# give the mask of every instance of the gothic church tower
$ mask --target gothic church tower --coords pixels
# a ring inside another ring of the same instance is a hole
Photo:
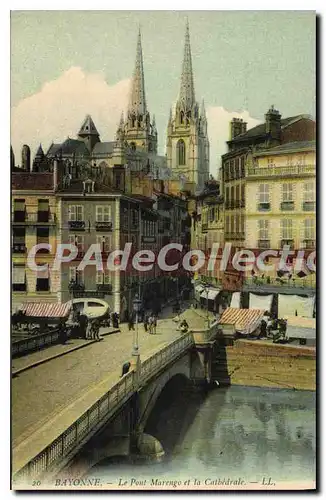
[[[194,81],[193,76],[189,28],[188,21],[186,27],[184,54],[182,68],[180,89],[179,96],[174,111],[171,110],[167,130],[167,138],[166,149],[168,166],[171,170],[175,177],[184,176],[186,180],[194,184],[194,190],[198,191],[202,189],[209,176],[209,142],[207,134],[207,123],[205,107],[203,102],[200,110],[195,98]]]
[[[129,104],[126,119],[124,123],[120,123],[119,128],[123,128],[123,139],[135,150],[137,149],[148,152],[157,153],[157,133],[154,116],[152,123],[146,105],[145,88],[143,62],[141,39],[141,34],[139,30],[137,46],[135,67],[131,87]]]

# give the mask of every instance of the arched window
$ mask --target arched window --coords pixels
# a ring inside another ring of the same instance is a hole
[[[177,161],[178,165],[185,165],[186,151],[184,140],[180,139],[177,144]]]
[[[130,143],[131,149],[132,151],[136,151],[136,143],[132,142]]]
[[[182,110],[180,113],[180,123],[183,124],[184,120],[184,113]]]

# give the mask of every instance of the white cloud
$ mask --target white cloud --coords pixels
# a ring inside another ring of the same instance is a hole
[[[86,73],[79,67],[72,67],[55,80],[45,83],[39,92],[22,100],[12,109],[11,122],[11,139],[16,158],[16,164],[21,164],[21,149],[23,144],[28,144],[31,148],[31,156],[33,160],[37,147],[41,142],[45,152],[52,142],[62,143],[68,136],[74,139],[87,113],[91,115],[103,141],[113,139],[120,119],[121,111],[127,108],[130,79],[123,80],[113,85],[108,85],[102,73]],[[229,111],[221,107],[211,107],[207,106],[208,130],[211,150],[210,157],[210,171],[215,176],[220,163],[219,156],[227,151],[225,142],[229,137],[229,123],[233,117],[243,118],[248,124],[248,129],[261,122],[249,116],[248,111],[238,112]],[[163,123],[158,122],[159,142],[159,153],[164,154],[166,139],[165,135],[167,116]],[[155,112],[155,104],[152,111]]]
[[[229,124],[232,118],[242,118],[247,124],[247,130],[261,123],[261,121],[251,117],[248,111],[235,112],[229,111],[222,107],[207,107],[206,112],[208,124],[208,132],[210,143],[210,171],[215,177],[217,174],[217,170],[220,166],[220,156],[227,152],[227,148],[226,141],[229,140]]]
[[[46,150],[52,142],[62,142],[68,137],[75,138],[86,115],[90,113],[101,136],[101,140],[112,140],[121,116],[121,110],[126,109],[130,83],[129,79],[123,80],[112,86],[108,85],[102,73],[87,74],[79,67],[72,67],[57,79],[46,83],[39,92],[22,100],[12,109],[11,120],[11,139],[16,158],[16,164],[21,164],[21,149],[23,144],[27,144],[31,147],[32,159],[39,144]]]

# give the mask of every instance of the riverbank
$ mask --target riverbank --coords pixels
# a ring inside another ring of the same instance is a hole
[[[226,363],[231,385],[237,385],[278,388],[284,388],[300,390],[316,390],[316,349],[312,348],[287,345],[273,344],[261,341],[253,341],[241,339],[235,341],[233,345],[225,347]]]

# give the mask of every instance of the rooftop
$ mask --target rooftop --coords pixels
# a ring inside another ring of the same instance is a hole
[[[315,151],[316,147],[316,140],[312,141],[302,141],[287,143],[274,147],[264,151],[257,151],[253,156],[263,156],[267,154],[269,155],[273,154],[279,154],[292,152],[311,151]]]
[[[43,172],[42,173],[36,172],[12,172],[12,178],[11,176],[12,184],[12,190],[53,190],[54,186],[53,181],[53,173]]]

